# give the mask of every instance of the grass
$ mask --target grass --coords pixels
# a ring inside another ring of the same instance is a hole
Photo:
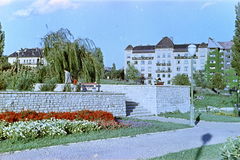
[[[139,134],[158,132],[188,128],[191,126],[183,124],[178,124],[167,122],[163,122],[148,120],[141,120],[130,118],[121,118],[124,120],[133,120],[139,122],[146,122],[151,123],[154,125],[150,126],[131,128],[125,128],[114,130],[101,130],[96,132],[92,132],[80,134],[72,134],[64,136],[46,137],[34,139],[16,140],[4,140],[0,141],[0,153],[7,152],[13,152],[13,151],[29,149],[38,148],[56,145],[67,145],[68,143],[72,143],[88,141],[94,140],[111,138],[120,137],[130,136],[133,137]]]
[[[191,149],[178,152],[172,153],[167,154],[159,157],[156,157],[149,160],[172,160],[176,159],[181,160],[213,160],[222,159],[221,153],[221,149],[219,148],[223,147],[224,143],[219,143],[221,144],[207,145],[200,147]]]
[[[216,115],[212,113],[201,113],[200,120],[208,121],[213,122],[240,122],[240,118],[238,117],[226,116],[220,115]],[[188,112],[184,113],[176,112],[166,112],[168,113],[163,113],[158,116],[166,117],[177,118],[185,119],[189,120],[190,118],[190,113]],[[200,114],[196,112],[194,113],[195,117],[194,119]]]

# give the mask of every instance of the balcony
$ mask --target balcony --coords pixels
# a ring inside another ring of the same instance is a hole
[[[156,63],[156,66],[161,66],[161,63]]]
[[[167,63],[167,66],[171,66],[171,63]]]
[[[132,60],[153,60],[154,57],[132,57]]]
[[[156,73],[171,73],[173,71],[171,70],[156,70]]]
[[[191,59],[191,56],[174,56],[175,59]],[[198,56],[193,56],[193,59],[198,59]]]
[[[153,77],[148,77],[145,79],[153,79]]]

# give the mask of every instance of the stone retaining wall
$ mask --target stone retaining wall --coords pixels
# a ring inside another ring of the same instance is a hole
[[[173,85],[169,86],[159,85],[101,85],[101,91],[105,92],[124,93],[126,94],[126,99],[132,101],[139,103],[140,106],[142,106],[150,111],[154,114],[158,114],[161,112],[167,112],[172,111],[179,110],[182,112],[186,112],[190,110],[190,87],[188,86],[177,86]]]
[[[28,109],[35,110],[38,112],[44,112],[57,111],[55,112],[64,111],[76,111],[85,109],[92,110],[101,110],[111,112],[115,116],[119,116],[124,117],[126,116],[125,93],[95,92],[0,92],[0,113],[6,110],[11,111],[19,112],[23,109],[26,110]]]

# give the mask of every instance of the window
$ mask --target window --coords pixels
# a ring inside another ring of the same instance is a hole
[[[230,64],[230,61],[227,61],[226,64]]]
[[[211,66],[213,67],[210,67],[210,69],[215,69],[215,66]]]
[[[188,76],[188,74],[186,73],[184,73],[187,78]]]
[[[163,74],[162,77],[165,78],[165,74]]]
[[[184,64],[188,64],[188,60],[184,60]]]
[[[184,71],[188,71],[188,67],[186,65],[184,68]]]
[[[168,65],[171,65],[171,61],[169,59],[168,61]]]
[[[135,67],[136,70],[138,70],[138,67]]]
[[[160,67],[157,67],[157,70],[160,70]]]
[[[188,57],[188,53],[185,53],[184,56],[187,57]]]
[[[171,70],[170,66],[169,68],[168,66],[168,72],[172,71]]]
[[[157,58],[160,58],[160,54],[159,55],[158,53]]]
[[[226,78],[226,82],[229,82],[231,80],[227,79]]]
[[[152,61],[148,61],[148,64],[152,64]]]
[[[160,76],[160,74],[157,74],[158,79]]]
[[[224,61],[221,61],[220,64],[224,64]]]
[[[143,74],[141,74],[141,77],[145,77],[145,75]]]
[[[201,66],[201,71],[204,71],[204,66]]]
[[[214,75],[214,72],[211,72],[210,75]]]
[[[163,58],[165,58],[166,57],[164,52],[163,54]]]
[[[141,67],[141,71],[145,71],[145,68],[143,67]]]
[[[129,53],[127,56],[128,60],[130,57]]]
[[[233,73],[233,76],[237,76],[237,73]]]
[[[193,71],[196,71],[196,66],[193,66]]]
[[[145,61],[141,61],[141,65],[144,65],[145,63]]]
[[[205,53],[202,52],[200,55],[201,57],[205,57]]]
[[[170,76],[172,75],[168,74],[168,78],[172,77]]]
[[[31,63],[31,59],[30,58],[29,63]]]
[[[165,67],[163,67],[162,70],[165,71]]]
[[[28,64],[28,59],[27,62]]]
[[[33,63],[35,63],[35,59],[33,59]]]
[[[224,56],[222,55],[220,55],[220,58],[224,58]]]
[[[228,70],[231,68],[229,67],[224,68],[227,70]]]
[[[153,76],[152,75],[151,73],[148,73],[148,76],[149,78]]]
[[[148,67],[148,72],[151,72],[152,68],[153,67]]]
[[[196,60],[193,60],[193,64],[196,64]]]
[[[182,62],[179,60],[177,60],[177,64],[180,64]]]
[[[210,54],[210,57],[215,57],[215,54]]]
[[[230,58],[230,55],[226,55],[226,58]]]
[[[127,61],[127,64],[130,64],[130,61]]]
[[[137,58],[138,56],[139,55],[135,54],[134,57]]]
[[[148,57],[152,57],[152,54],[148,54]]]
[[[205,60],[203,59],[201,59],[201,64],[204,64],[205,62]],[[211,64],[211,61],[210,62]]]
[[[134,64],[138,64],[138,61],[134,61]]]
[[[167,83],[170,84],[170,80],[169,79]]]
[[[158,60],[157,63],[160,63],[160,60]]]
[[[220,66],[220,70],[223,70],[225,68],[221,67]]]
[[[180,53],[178,53],[177,56],[180,56]]]
[[[177,71],[180,71],[180,67],[177,67]]]
[[[25,64],[25,59],[24,62]]]
[[[148,80],[148,84],[151,84],[151,80]]]
[[[233,79],[233,82],[237,82],[237,79]]]
[[[141,57],[145,57],[144,53],[143,55],[142,53]]]
[[[162,63],[162,65],[166,65],[165,60],[163,60]]]
[[[172,57],[171,56],[171,53],[168,53],[168,58]]]
[[[229,76],[229,73],[226,73],[226,76]]]

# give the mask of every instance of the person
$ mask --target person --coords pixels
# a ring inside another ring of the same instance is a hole
[[[72,83],[72,80],[70,72],[67,72],[69,71],[65,68],[64,70],[65,74],[65,84],[68,83]]]
[[[77,85],[77,80],[74,76],[74,79],[73,84],[76,85]]]

